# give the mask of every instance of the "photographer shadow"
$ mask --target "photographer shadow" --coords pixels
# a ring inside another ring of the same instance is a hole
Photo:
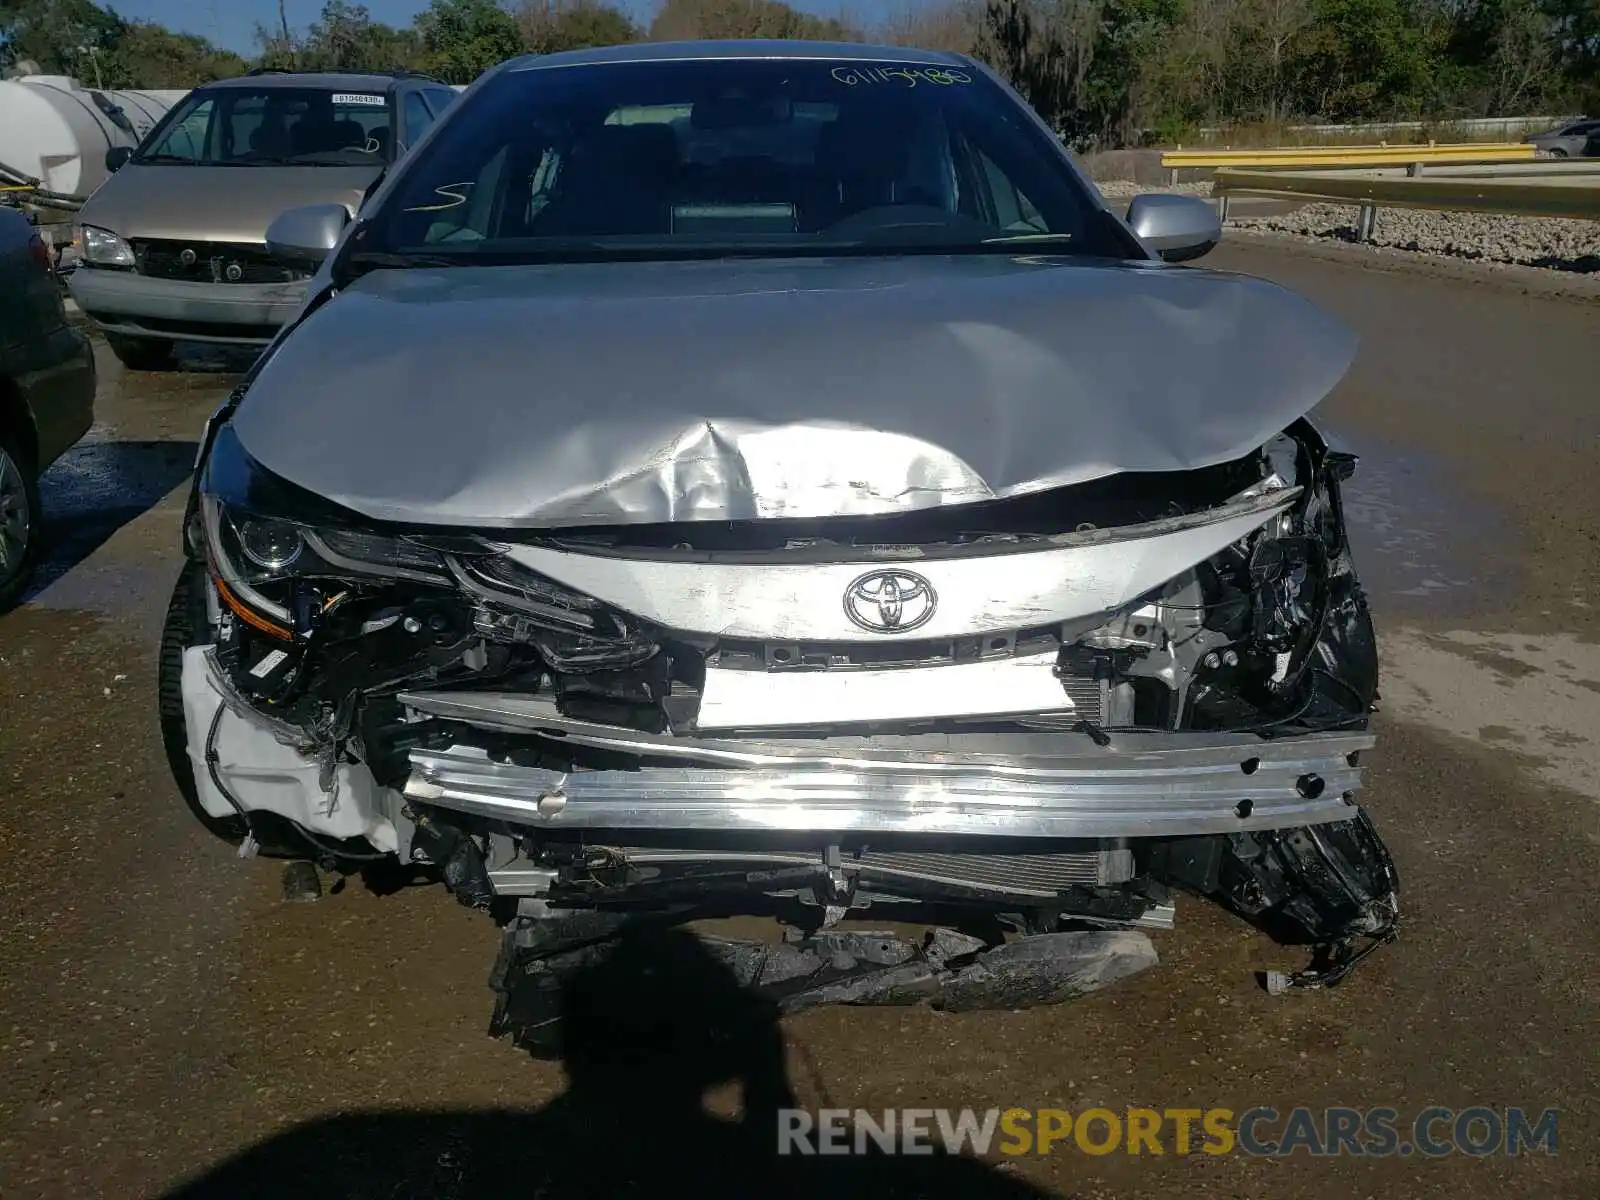
[[[859,1154],[779,1154],[779,1113],[797,1105],[785,1068],[783,1040],[775,1005],[739,986],[731,972],[686,931],[655,929],[622,936],[613,952],[575,973],[561,988],[559,1047],[570,1086],[540,1110],[364,1112],[310,1122],[262,1142],[166,1194],[169,1200],[291,1196],[354,1200],[450,1200],[497,1196],[559,1198],[664,1196],[930,1198],[1033,1200],[1048,1195],[972,1159],[940,1153],[917,1155]],[[714,1116],[704,1107],[707,1091],[732,1083],[739,1087],[743,1103],[737,1120]],[[418,1058],[418,1070],[449,1071],[449,1064]]]

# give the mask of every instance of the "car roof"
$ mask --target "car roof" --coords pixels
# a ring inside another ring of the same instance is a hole
[[[411,78],[434,82],[429,77],[413,74],[398,74],[367,72],[317,72],[263,71],[259,73],[215,81],[201,86],[195,91],[228,88],[301,88],[305,89],[359,92],[385,91],[395,81]]]
[[[582,65],[631,62],[686,61],[716,59],[775,59],[892,62],[932,64],[954,67],[970,66],[968,57],[943,51],[924,50],[913,47],[785,39],[728,39],[637,43],[560,52],[543,55],[527,55],[507,62],[502,69],[511,72]]]

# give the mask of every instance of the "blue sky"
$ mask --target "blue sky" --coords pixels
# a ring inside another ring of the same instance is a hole
[[[109,6],[125,18],[156,21],[177,30],[201,35],[224,47],[246,54],[254,52],[253,31],[257,23],[277,25],[277,0],[110,0]],[[837,15],[843,10],[869,22],[903,6],[903,0],[791,0],[798,9],[828,15]],[[407,25],[416,14],[427,7],[428,0],[365,0],[373,19],[394,25]],[[323,0],[286,0],[285,8],[291,28],[302,29],[314,21],[322,9]],[[655,10],[654,0],[624,0],[621,6],[640,18]]]

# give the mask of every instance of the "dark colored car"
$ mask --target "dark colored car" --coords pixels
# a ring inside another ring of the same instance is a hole
[[[40,548],[42,516],[37,485],[39,474],[83,436],[92,423],[96,377],[92,351],[85,337],[67,322],[61,291],[51,269],[50,251],[30,222],[16,209],[0,207],[0,612],[14,604],[24,591]]]

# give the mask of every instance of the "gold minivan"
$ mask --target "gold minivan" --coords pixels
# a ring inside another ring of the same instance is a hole
[[[120,147],[107,152],[111,177],[90,197],[79,214],[80,265],[69,281],[74,299],[128,368],[154,371],[169,365],[177,341],[264,346],[299,307],[309,273],[273,260],[265,246],[266,227],[282,210],[313,203],[342,203],[353,213],[381,174],[457,97],[451,86],[417,74],[260,72],[199,87],[173,108],[136,149]]]

